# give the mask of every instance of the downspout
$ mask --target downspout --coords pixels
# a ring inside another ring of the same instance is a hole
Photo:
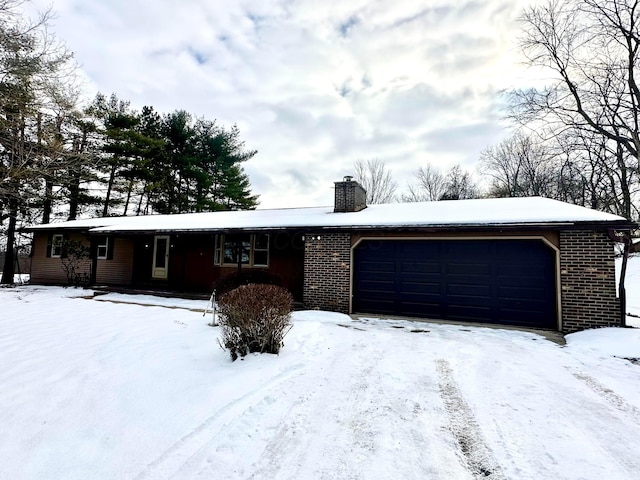
[[[620,327],[626,327],[626,298],[625,279],[629,253],[631,241],[629,236],[628,236],[623,233],[618,233],[614,230],[609,230],[608,233],[611,240],[617,243],[623,243],[623,255],[618,289],[620,302]]]

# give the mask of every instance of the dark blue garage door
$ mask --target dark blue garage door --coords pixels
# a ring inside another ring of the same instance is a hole
[[[556,328],[555,252],[540,240],[406,240],[364,240],[355,248],[354,257],[353,311],[357,313],[372,313],[539,327]]]

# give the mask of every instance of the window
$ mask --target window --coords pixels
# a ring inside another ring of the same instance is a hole
[[[231,234],[229,235],[220,235],[215,237],[214,258],[215,265],[245,265],[251,267],[268,267],[269,263],[269,234]]]
[[[245,234],[247,235],[225,235],[223,238],[223,264],[230,264],[237,265],[239,262],[243,265],[250,265],[251,243],[251,235]]]
[[[109,243],[109,238],[107,237],[103,237],[98,240],[97,249],[97,258],[100,259],[107,259],[108,257]]]
[[[254,235],[253,266],[268,267],[269,261],[269,235],[265,234]]]
[[[63,244],[63,234],[55,234],[52,236],[51,251],[51,257],[55,258],[59,258],[62,256]]]

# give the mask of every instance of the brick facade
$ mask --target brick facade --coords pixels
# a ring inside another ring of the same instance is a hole
[[[350,281],[350,257],[351,233],[311,233],[305,235],[304,277],[303,300],[305,308],[348,313],[349,309]]]
[[[595,327],[620,326],[620,306],[615,283],[615,273],[613,243],[605,231],[560,231],[560,261],[562,320],[562,332],[569,333]]]

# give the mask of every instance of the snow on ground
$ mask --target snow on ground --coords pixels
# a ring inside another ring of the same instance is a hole
[[[614,356],[640,357],[640,329],[603,329],[569,336],[565,347],[530,332],[370,318],[355,320],[343,315],[323,312],[294,312],[294,325],[279,356],[253,355],[233,363],[217,344],[220,328],[206,326],[210,319],[190,310],[101,301],[86,298],[86,290],[30,286],[0,289],[0,426],[0,479],[374,479],[636,479],[640,470],[640,366]]]
[[[17,274],[15,275],[14,276],[14,283],[22,285],[23,284],[25,284],[29,282],[30,276],[29,274]],[[0,271],[0,282],[2,278],[2,273]]]
[[[95,300],[100,301],[104,301],[118,303],[126,303],[142,305],[157,306],[163,306],[173,308],[182,308],[186,309],[199,310],[204,313],[204,309],[210,310],[210,306],[207,301],[199,300],[176,298],[168,298],[149,295],[134,295],[118,293],[109,293],[102,295],[95,296]]]

